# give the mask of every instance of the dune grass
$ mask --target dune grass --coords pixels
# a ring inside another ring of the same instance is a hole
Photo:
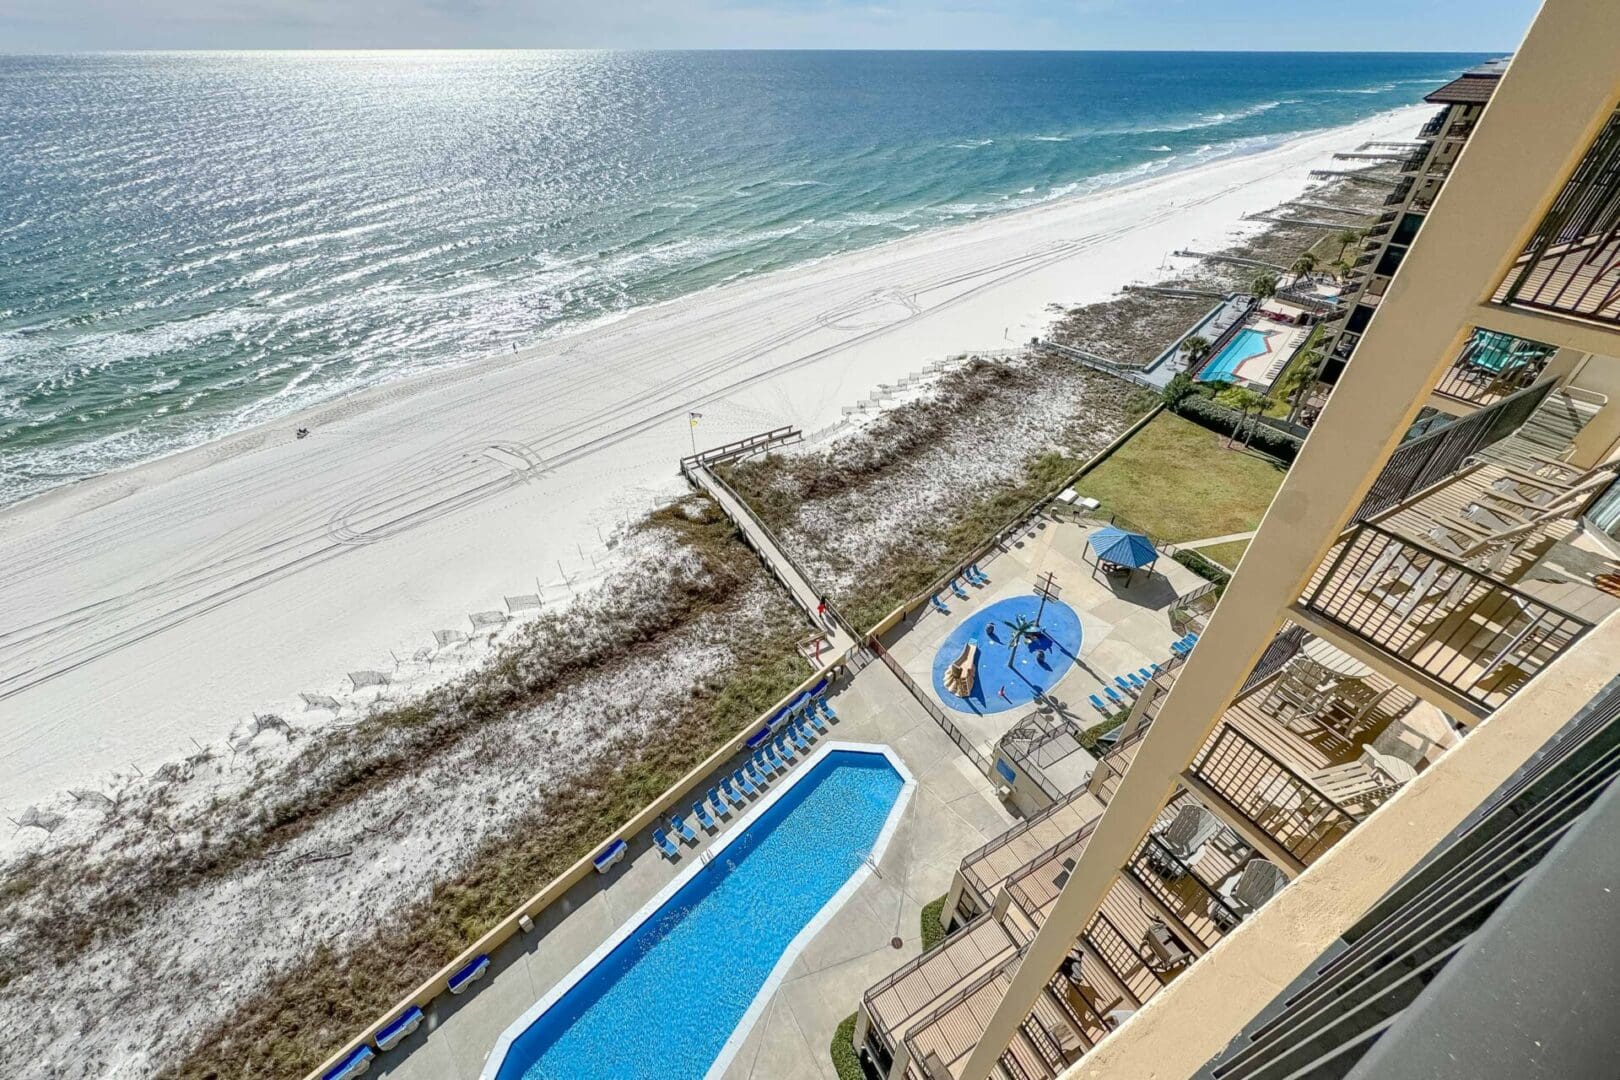
[[[1075,485],[1080,493],[1100,500],[1105,512],[1116,512],[1162,541],[1181,542],[1255,529],[1285,475],[1285,468],[1275,460],[1252,451],[1225,449],[1225,437],[1166,411],[1156,417],[1106,461]]]

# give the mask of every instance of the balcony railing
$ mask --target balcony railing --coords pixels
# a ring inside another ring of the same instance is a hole
[[[1547,311],[1610,324],[1620,324],[1620,109],[1611,117],[1565,185],[1493,299],[1498,303]]]
[[[1223,935],[1223,926],[1234,926],[1241,920],[1225,901],[1151,831],[1144,839],[1124,871],[1144,891],[1158,900],[1206,948],[1214,945]]]
[[[1443,110],[1423,125],[1418,134],[1418,139],[1425,139],[1434,137],[1440,134],[1445,127],[1447,111]]]
[[[1221,723],[1192,763],[1190,772],[1229,803],[1232,808],[1304,864],[1308,866],[1354,826],[1356,819],[1329,799],[1300,774],[1268,753],[1246,734],[1229,724]]]
[[[1556,352],[1556,347],[1478,328],[1435,388],[1436,392],[1454,399],[1474,404],[1490,404],[1532,384],[1539,378],[1551,356]]]
[[[1342,541],[1300,606],[1455,692],[1483,713],[1501,705],[1590,629],[1591,623],[1439,553],[1408,542],[1376,526],[1363,523]]]
[[[1355,514],[1355,520],[1365,520],[1394,507],[1415,493],[1460,471],[1472,455],[1517,430],[1534,412],[1552,388],[1552,382],[1548,381],[1517,392],[1456,422],[1403,444],[1392,453]]]

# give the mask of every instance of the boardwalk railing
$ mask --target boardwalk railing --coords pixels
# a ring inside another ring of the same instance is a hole
[[[679,468],[682,473],[695,466],[709,466],[802,440],[802,430],[791,426],[785,426],[716,447],[706,449],[680,459]]]
[[[919,686],[896,660],[884,649],[879,641],[874,637],[868,640],[868,646],[901,682],[912,696],[982,773],[989,774],[990,763],[923,688]]]

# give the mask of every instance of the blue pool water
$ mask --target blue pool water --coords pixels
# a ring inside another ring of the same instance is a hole
[[[1236,368],[1246,360],[1262,355],[1268,351],[1268,340],[1266,334],[1252,329],[1244,328],[1202,369],[1198,377],[1199,381],[1210,382],[1220,381],[1227,382],[1233,381]]]
[[[1076,661],[1082,639],[1081,621],[1073,609],[1060,601],[1047,601],[1039,621],[1046,635],[1034,642],[1035,648],[1020,644],[1012,667],[1008,666],[1011,631],[1007,624],[1022,615],[1033,620],[1040,605],[1037,595],[1007,598],[971,614],[941,645],[933,665],[933,687],[940,700],[957,711],[989,714],[1024,705],[1056,684]],[[967,698],[957,697],[944,688],[944,673],[970,639],[980,647],[976,684]]]
[[[903,779],[883,753],[836,749],[805,773],[746,829],[513,1040],[497,1073],[498,1080],[587,1080],[591,1078],[679,1080],[704,1077],[790,943],[864,863],[902,791]]]

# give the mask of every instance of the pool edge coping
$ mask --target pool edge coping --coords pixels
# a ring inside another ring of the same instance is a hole
[[[841,751],[882,755],[901,779],[901,787],[875,840],[869,859],[859,866],[786,946],[704,1075],[711,1080],[728,1068],[794,961],[872,873],[872,866],[882,858],[918,783],[898,754],[888,745],[833,740],[822,744],[803,762],[804,766],[748,809],[732,829],[696,858],[615,929],[601,944],[571,969],[528,1009],[504,1028],[485,1059],[478,1080],[496,1080],[513,1042],[699,873],[829,755]]]

